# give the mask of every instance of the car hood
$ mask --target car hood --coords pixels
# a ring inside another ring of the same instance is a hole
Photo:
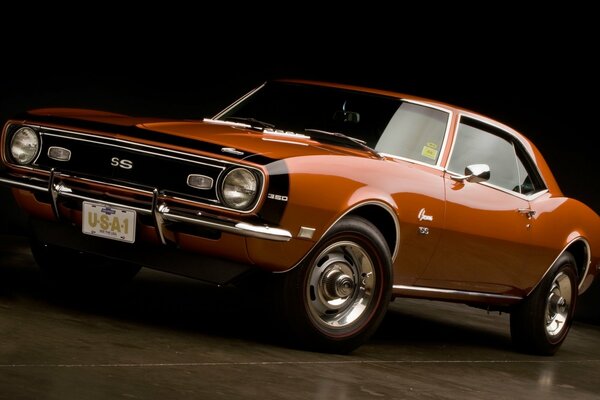
[[[363,152],[332,145],[324,144],[311,139],[304,135],[300,135],[289,132],[277,131],[263,131],[242,126],[238,124],[232,124],[208,120],[202,121],[156,122],[139,124],[139,126],[153,132],[157,132],[188,139],[196,139],[202,142],[220,146],[230,155],[240,151],[247,155],[255,154],[274,159],[278,159],[310,155],[343,154],[362,155]]]
[[[363,157],[372,157],[368,152],[315,141],[304,135],[274,131],[267,133],[239,124],[208,120],[183,120],[177,121],[154,118],[141,118],[94,110],[65,108],[29,110],[28,121],[33,117],[35,123],[47,123],[75,129],[79,128],[103,132],[124,139],[148,141],[214,153],[230,157],[252,161],[260,158],[264,161],[302,156],[325,155],[349,155]]]

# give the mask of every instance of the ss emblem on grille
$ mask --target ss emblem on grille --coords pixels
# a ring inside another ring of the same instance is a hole
[[[132,169],[133,167],[133,163],[131,160],[125,159],[120,159],[116,157],[112,157],[114,158],[111,158],[111,166],[115,167],[119,167],[125,169]]]

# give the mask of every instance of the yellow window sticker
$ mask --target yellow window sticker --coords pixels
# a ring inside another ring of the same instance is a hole
[[[423,148],[421,154],[423,156],[431,159],[434,160],[437,158],[438,152],[437,147],[438,147],[435,143],[431,142],[428,142]]]

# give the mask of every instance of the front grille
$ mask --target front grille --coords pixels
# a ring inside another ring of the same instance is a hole
[[[181,152],[115,139],[80,133],[46,128],[40,128],[42,146],[39,156],[34,162],[35,167],[46,170],[54,169],[68,175],[127,186],[150,189],[157,188],[164,194],[213,204],[220,204],[217,187],[224,172],[235,165],[228,162]],[[206,175],[214,181],[211,189],[199,189],[188,186],[187,179],[190,174]],[[51,147],[62,147],[71,150],[71,158],[67,161],[61,161],[50,158],[47,151]],[[261,175],[258,171],[254,171],[260,180]]]

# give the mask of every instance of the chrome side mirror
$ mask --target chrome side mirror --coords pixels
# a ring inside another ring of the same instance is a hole
[[[464,175],[451,176],[451,180],[460,181],[466,180],[473,183],[481,182],[489,180],[490,176],[490,167],[486,164],[473,164],[466,167],[465,170]]]

